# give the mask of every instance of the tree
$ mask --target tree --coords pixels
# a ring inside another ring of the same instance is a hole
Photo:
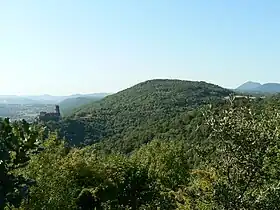
[[[213,183],[214,188],[214,199],[218,207],[224,209],[257,209],[261,206],[266,206],[266,209],[275,209],[276,203],[279,203],[279,191],[277,187],[279,183],[279,167],[280,143],[279,139],[280,135],[280,110],[273,104],[267,104],[259,110],[261,107],[241,104],[237,105],[234,101],[230,106],[222,110],[215,112],[209,112],[207,116],[207,124],[212,130],[209,136],[207,149],[209,161],[205,162],[205,169],[214,168],[219,179]]]
[[[22,175],[17,175],[14,171],[25,166],[28,162],[32,153],[36,151],[38,144],[38,140],[39,134],[38,130],[34,130],[25,120],[13,123],[13,125],[8,118],[0,121],[0,209],[4,209],[6,206],[10,206],[18,207],[20,204],[23,198],[26,198],[28,194],[28,188],[32,183],[32,181],[23,177]]]
[[[154,140],[148,144],[141,147],[132,157],[135,162],[140,164],[148,169],[149,176],[153,178],[158,181],[162,188],[169,189],[177,189],[181,185],[186,185],[189,181],[189,173],[190,169],[193,165],[193,160],[190,153],[188,152],[188,148],[183,142],[179,141],[166,141]]]

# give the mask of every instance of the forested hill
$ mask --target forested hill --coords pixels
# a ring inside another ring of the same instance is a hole
[[[126,153],[131,151],[150,141],[160,135],[168,133],[174,126],[182,125],[181,119],[191,110],[203,104],[211,103],[219,100],[229,95],[231,91],[212,84],[204,82],[197,82],[177,80],[149,80],[122,91],[113,95],[108,96],[98,102],[94,102],[78,110],[71,116],[63,120],[59,126],[63,135],[73,144],[77,145],[81,144],[90,144],[100,142],[102,146],[112,151],[112,149]],[[165,138],[170,138],[169,133]]]
[[[206,102],[229,95],[230,91],[215,85],[204,82],[198,82],[178,80],[159,80],[149,80],[122,91],[118,93],[105,98],[98,103],[92,103],[73,114],[76,116],[85,117],[89,117],[97,111],[107,109],[127,109],[133,112],[137,109],[141,112],[145,111],[149,112],[164,109],[174,114],[173,109],[185,110],[187,108],[193,108]]]
[[[77,108],[95,101],[101,100],[103,97],[101,96],[99,97],[82,97],[72,98],[68,98],[59,103],[63,116],[66,116],[70,114]]]

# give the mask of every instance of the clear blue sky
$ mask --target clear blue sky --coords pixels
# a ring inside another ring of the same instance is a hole
[[[175,78],[189,80],[203,80],[226,87],[234,87],[248,80],[260,82],[280,82],[280,0],[231,0],[107,0],[12,0],[2,0],[0,6],[0,94],[48,94],[59,95],[75,93],[110,92],[115,92],[133,85],[139,82],[155,78]]]

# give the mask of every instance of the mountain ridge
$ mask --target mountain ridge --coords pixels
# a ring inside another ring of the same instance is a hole
[[[273,82],[261,84],[256,82],[249,81],[241,85],[235,89],[236,91],[256,93],[265,93],[269,94],[280,93],[280,83],[271,83]]]
[[[259,87],[263,84],[256,82],[249,81],[245,83],[236,88],[236,89],[241,90],[246,90],[244,91],[248,90],[251,90]]]
[[[85,97],[90,98],[102,98],[106,96],[112,94],[110,93],[92,93],[90,94],[74,94],[66,96],[55,96],[47,94],[39,95],[21,95],[0,95],[0,104],[56,104],[60,103],[64,100],[71,98]]]

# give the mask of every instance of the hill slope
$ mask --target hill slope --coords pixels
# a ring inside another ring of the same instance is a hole
[[[218,101],[232,92],[216,85],[210,84],[203,82],[196,82],[176,80],[151,80],[139,84],[113,95],[108,96],[100,101],[92,103],[78,110],[71,116],[61,122],[61,132],[75,144],[83,143],[89,144],[101,141],[104,147],[126,153],[150,141],[157,136],[165,133],[175,126],[183,126],[184,122],[180,122],[181,117],[184,118],[189,111],[201,105],[211,102]]]
[[[238,87],[236,90],[243,91],[250,91],[254,89],[258,88],[262,85],[259,83],[254,82],[248,81],[250,82],[247,82]]]
[[[77,108],[95,101],[101,100],[104,97],[97,97],[91,96],[93,97],[87,96],[89,97],[82,97],[72,98],[68,98],[59,103],[61,110],[61,111],[64,116],[69,114]]]

